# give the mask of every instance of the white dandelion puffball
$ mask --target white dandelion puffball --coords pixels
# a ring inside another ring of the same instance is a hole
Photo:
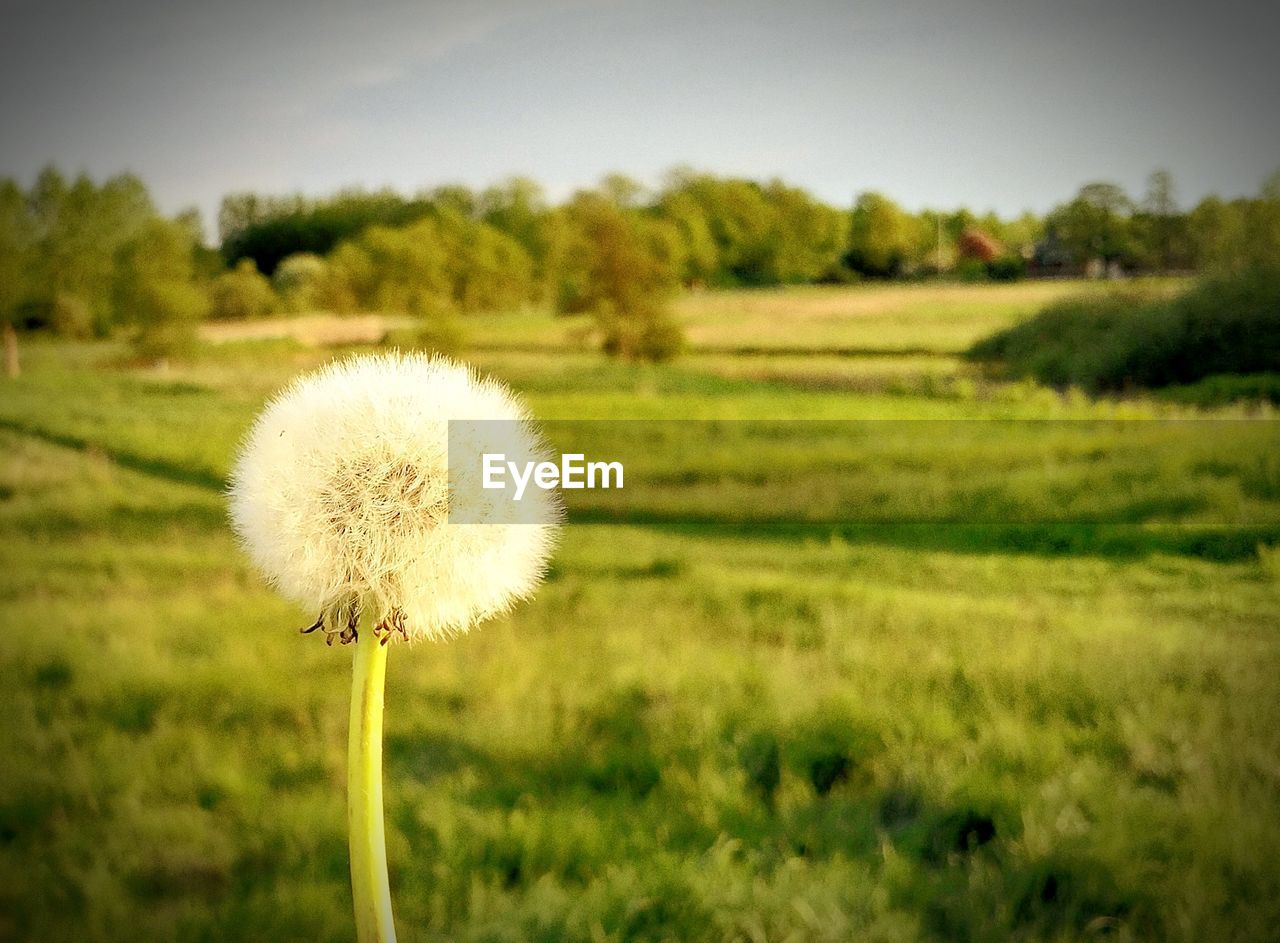
[[[252,561],[282,594],[320,614],[312,629],[323,628],[329,639],[353,640],[361,612],[372,608],[376,634],[397,631],[407,638],[441,638],[462,632],[530,595],[542,578],[558,525],[559,506],[552,491],[538,491],[520,523],[459,523],[449,520],[449,420],[506,420],[531,454],[541,451],[527,413],[511,392],[495,381],[477,379],[470,369],[443,358],[409,354],[358,356],[299,378],[270,402],[251,429],[235,464],[230,489],[231,521]]]

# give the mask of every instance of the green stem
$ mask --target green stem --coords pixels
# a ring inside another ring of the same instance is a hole
[[[382,737],[383,703],[387,650],[369,626],[363,626],[356,643],[349,727],[348,809],[351,872],[357,940],[361,943],[395,943],[395,934],[387,870],[382,799]]]

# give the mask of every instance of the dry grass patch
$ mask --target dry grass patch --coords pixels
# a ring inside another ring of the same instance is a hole
[[[310,314],[290,318],[242,322],[217,322],[203,324],[200,329],[200,338],[208,343],[219,344],[246,341],[292,339],[306,346],[315,347],[381,343],[392,329],[406,326],[412,322],[409,317],[378,314],[343,316],[327,314]]]

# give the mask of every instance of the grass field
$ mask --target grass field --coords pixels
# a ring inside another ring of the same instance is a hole
[[[1049,303],[1068,295],[1106,291],[1106,283],[1062,280],[1000,284],[960,285],[949,283],[874,285],[854,288],[822,286],[687,293],[675,302],[675,314],[686,330],[691,349],[698,353],[838,353],[855,356],[893,354],[938,357],[961,353],[978,340],[1027,317]],[[584,344],[587,319],[515,314],[468,318],[468,337],[473,347],[484,349],[579,349]],[[1171,292],[1186,283],[1184,279],[1164,278],[1144,282],[1155,292]]]
[[[1196,419],[1272,418],[1268,424],[1204,424],[1185,450],[1146,440],[1127,450],[1062,443],[1044,488],[1024,472],[1042,460],[1025,433],[978,447],[971,438],[994,423],[931,422],[932,449],[910,462],[887,435],[854,457],[824,423],[798,424],[796,446],[737,452],[678,438],[648,451],[654,467],[684,467],[698,490],[696,512],[663,490],[625,524],[593,524],[585,511],[567,527],[549,582],[530,605],[455,642],[392,650],[388,683],[386,785],[389,852],[400,939],[497,941],[1124,940],[1280,939],[1280,483],[1272,414],[1238,407],[1211,414],[1144,400],[1105,401],[982,380],[951,355],[1070,286],[831,290],[703,296],[682,302],[697,352],[669,366],[635,369],[574,350],[550,319],[482,318],[469,359],[520,389],[541,419],[1022,420]],[[277,600],[252,573],[227,528],[223,486],[237,441],[266,397],[297,373],[336,354],[280,342],[227,344],[163,371],[128,366],[116,347],[28,342],[23,375],[0,392],[0,751],[0,940],[351,940],[345,831],[345,733],[350,652],[295,633],[314,617]],[[783,501],[776,480],[752,476],[762,454],[822,495],[874,496],[901,519],[839,521],[840,500],[816,519],[760,523],[750,510]],[[1033,507],[1031,522],[911,520],[921,491],[934,509],[972,504],[974,467],[986,467],[986,508]]]

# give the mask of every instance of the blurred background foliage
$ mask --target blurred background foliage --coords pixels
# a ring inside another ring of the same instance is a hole
[[[846,283],[863,279],[1006,281],[1029,277],[1223,273],[1280,265],[1280,174],[1268,180],[1255,198],[1226,201],[1210,196],[1193,207],[1180,207],[1170,174],[1156,170],[1137,200],[1112,183],[1091,183],[1042,218],[1027,214],[1013,220],[961,210],[908,212],[881,193],[863,192],[849,208],[831,207],[778,179],[762,182],[674,168],[656,191],[618,173],[554,206],[534,181],[518,177],[479,191],[452,184],[406,197],[391,191],[345,191],[323,198],[238,193],[225,197],[218,221],[220,247],[207,248],[195,214],[161,220],[141,181],[127,174],[98,183],[84,176],[69,180],[51,166],[25,191],[12,180],[0,181],[0,316],[19,329],[46,329],[71,337],[130,332],[144,358],[178,354],[188,347],[199,319],[250,320],[291,314],[376,312],[418,318],[422,337],[460,332],[455,318],[479,312],[533,310],[592,314],[596,344],[612,355],[647,360],[668,359],[684,347],[668,303],[678,290]]]

